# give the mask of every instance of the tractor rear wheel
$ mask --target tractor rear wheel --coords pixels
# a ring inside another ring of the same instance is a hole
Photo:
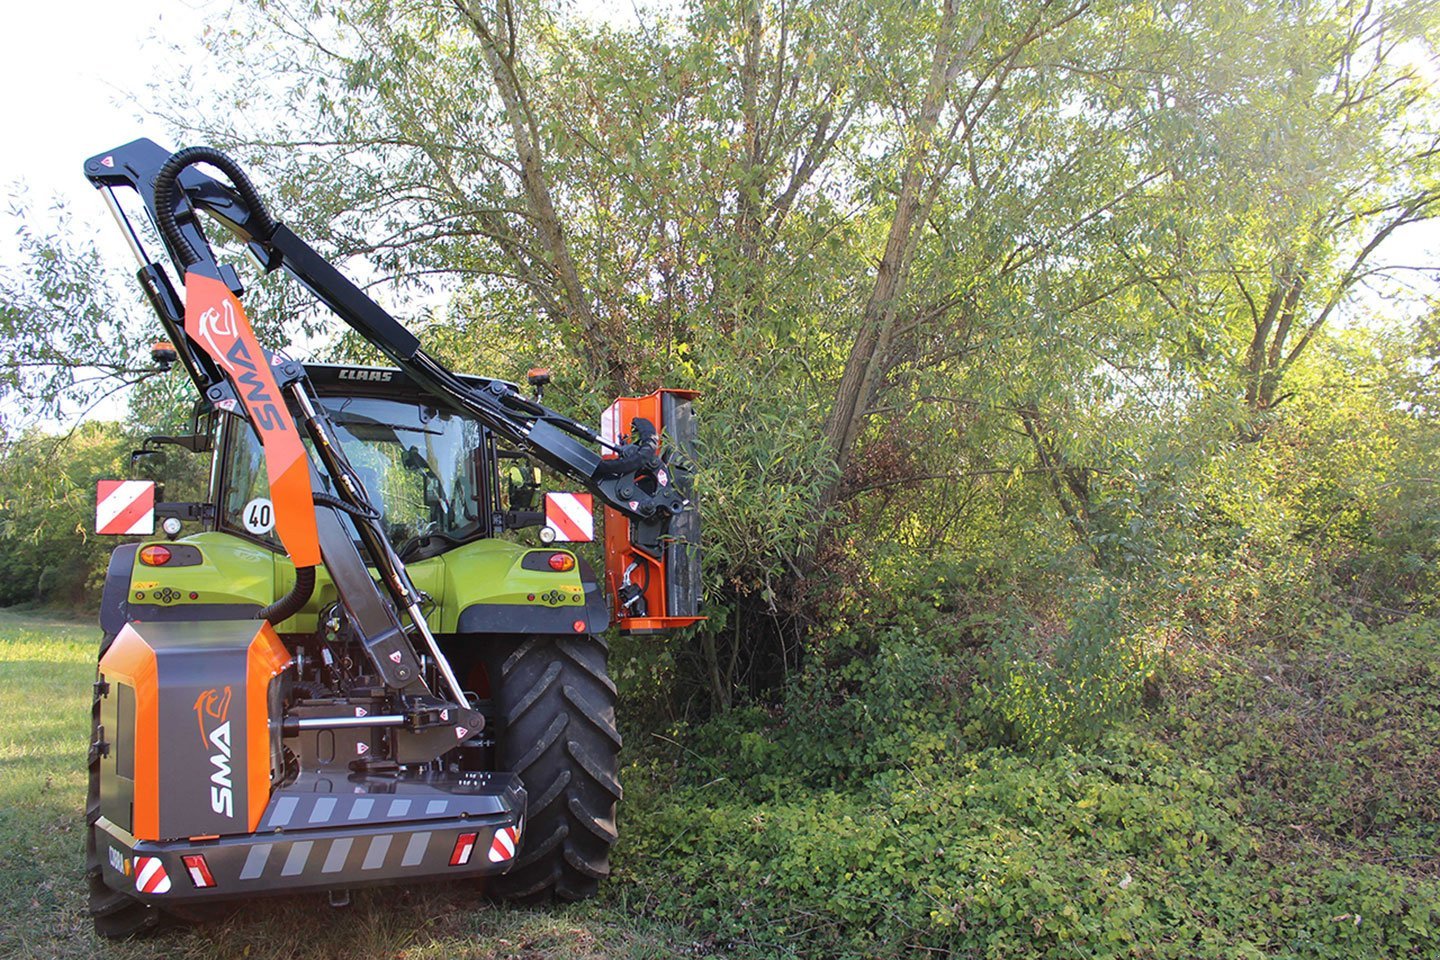
[[[92,726],[88,756],[88,782],[86,808],[86,832],[85,875],[89,896],[89,910],[97,935],[107,939],[126,939],[145,935],[158,929],[163,916],[159,910],[109,887],[104,883],[102,862],[95,825],[100,815],[100,768],[101,754],[99,748],[101,698],[97,690],[93,695],[92,712]],[[107,634],[101,641],[100,656],[107,650],[114,636]]]
[[[519,774],[527,792],[527,809],[516,862],[509,873],[495,878],[491,888],[508,899],[532,902],[550,899],[583,900],[595,894],[600,880],[609,874],[609,851],[616,838],[616,805],[622,794],[618,778],[618,754],[621,744],[615,716],[616,688],[607,675],[608,644],[598,636],[527,636],[500,662],[493,694],[501,723],[497,734],[497,767]]]

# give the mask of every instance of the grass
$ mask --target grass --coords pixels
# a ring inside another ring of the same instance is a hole
[[[661,958],[689,951],[677,931],[625,916],[622,904],[594,903],[532,911],[490,902],[476,889],[435,886],[360,892],[349,909],[333,910],[321,896],[255,901],[211,922],[138,943],[114,944],[95,938],[88,920],[82,873],[86,743],[97,631],[91,624],[0,610],[0,861],[0,957],[18,959],[104,957],[116,960],[147,957],[270,960],[335,957],[467,960],[601,960],[605,958]]]

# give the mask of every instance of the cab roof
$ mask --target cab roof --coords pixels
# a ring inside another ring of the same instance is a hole
[[[419,399],[430,395],[398,368],[348,364],[327,364],[305,363],[305,370],[316,390],[323,395],[360,395],[389,396]],[[470,375],[456,375],[468,385],[481,388],[497,381]]]

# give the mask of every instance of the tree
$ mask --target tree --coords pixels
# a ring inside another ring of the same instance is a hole
[[[1143,555],[1133,534],[1235,434],[1234,423],[1271,414],[1309,349],[1382,265],[1377,255],[1404,225],[1430,215],[1432,138],[1421,117],[1425,96],[1404,60],[1428,55],[1423,5],[1133,4],[1088,0],[919,5],[699,0],[621,28],[566,15],[538,2],[433,2],[335,7],[262,3],[209,43],[217,61],[261,71],[232,112],[172,110],[190,139],[215,140],[259,161],[283,216],[394,289],[426,296],[425,333],[437,350],[466,366],[500,374],[550,360],[579,412],[666,380],[703,389],[709,559],[732,634],[704,638],[708,695],[722,705],[749,668],[738,649],[772,644],[792,663],[806,580],[820,582],[837,557],[862,566],[882,536],[918,546],[942,512],[951,543],[987,548],[953,518],[995,513],[992,536],[1030,538],[1032,553],[1064,540],[1108,576]]]
[[[0,334],[9,348],[0,363],[0,438],[16,434],[36,421],[78,419],[114,393],[154,374],[132,300],[116,294],[114,273],[91,242],[76,237],[74,225],[64,209],[51,210],[55,231],[45,235],[32,228],[33,211],[26,202],[16,201],[10,215],[19,222],[20,263],[0,270]]]

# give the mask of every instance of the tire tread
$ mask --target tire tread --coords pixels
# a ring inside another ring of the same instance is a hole
[[[618,778],[618,755],[622,742],[615,720],[616,687],[606,672],[608,645],[595,636],[524,637],[500,664],[496,699],[501,728],[498,732],[497,767],[519,774],[529,794],[528,809],[515,866],[492,882],[492,889],[505,898],[527,902],[586,899],[597,892],[598,882],[610,874],[609,851],[616,839],[615,809],[623,793]]]

